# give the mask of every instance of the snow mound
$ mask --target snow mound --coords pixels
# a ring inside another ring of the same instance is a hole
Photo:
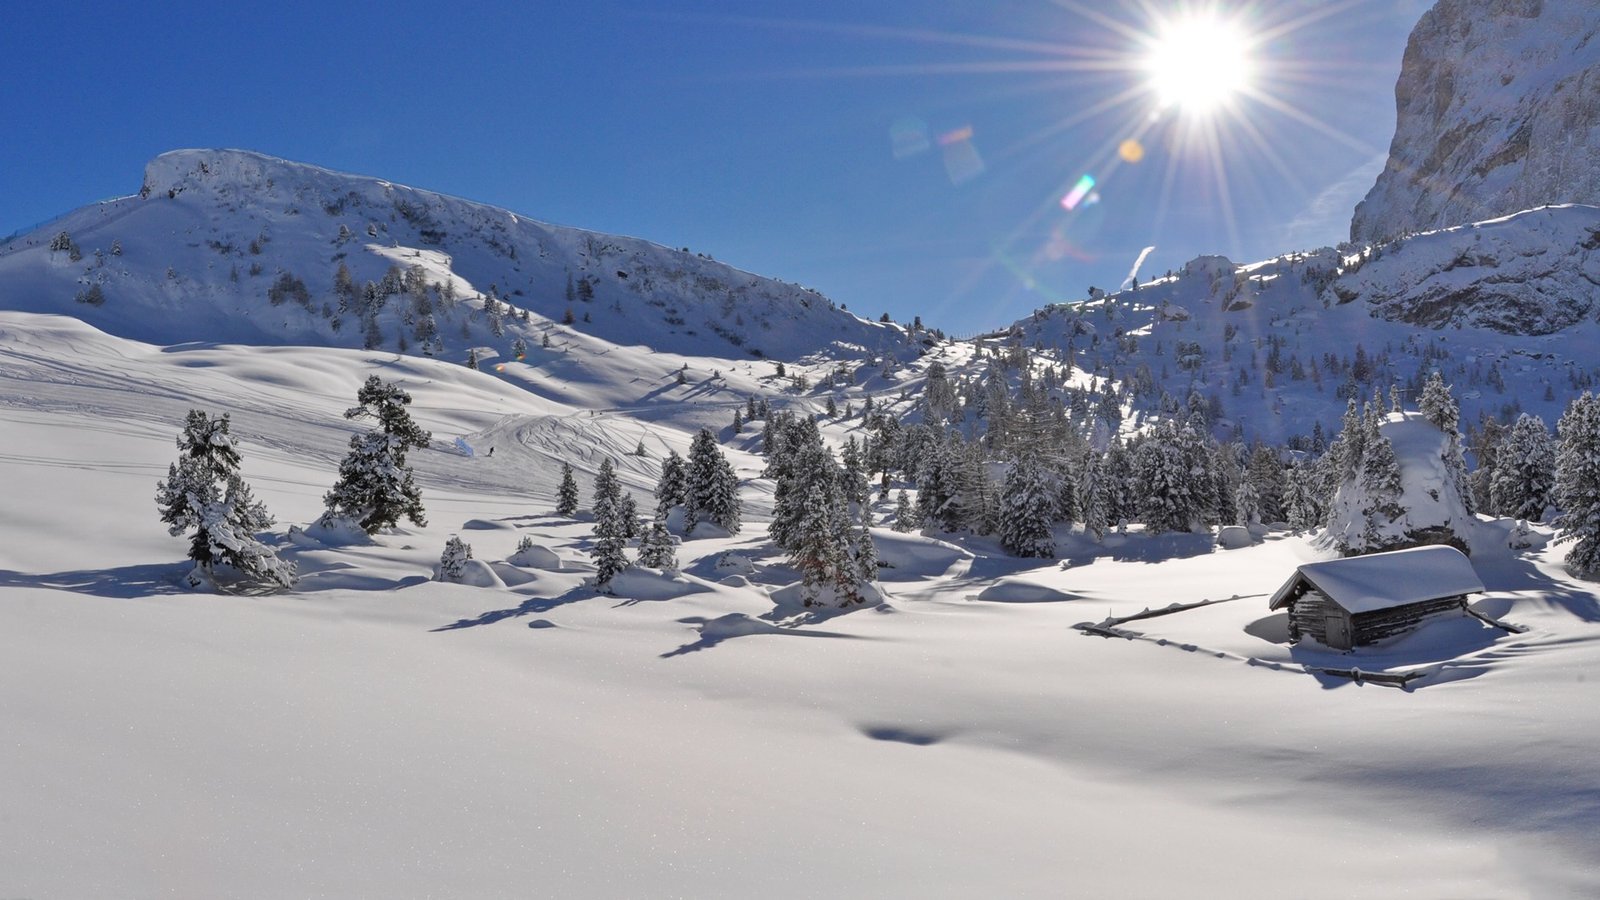
[[[547,547],[540,545],[533,545],[513,553],[506,561],[514,566],[552,571],[560,570],[562,566],[561,558]]]
[[[901,533],[883,529],[873,529],[872,534],[881,565],[894,571],[894,577],[898,580],[937,576],[943,574],[959,563],[966,563],[974,558],[971,552],[948,542],[915,534]]]
[[[301,546],[312,546],[319,545],[327,547],[360,546],[375,543],[357,521],[344,517],[335,517],[323,516],[303,529],[292,525],[289,530],[289,540]]]
[[[756,569],[754,562],[747,556],[741,553],[729,552],[721,555],[716,562],[714,568],[718,573],[728,573],[747,576],[755,573]]]
[[[705,585],[679,573],[671,573],[636,566],[617,574],[610,583],[611,593],[621,599],[644,601],[661,601],[675,599],[709,590]]]
[[[461,562],[462,569],[461,574],[453,578],[443,576],[436,566],[434,573],[434,580],[449,583],[482,588],[505,588],[506,584],[494,571],[490,564],[482,560],[468,559]]]
[[[986,588],[977,595],[976,599],[987,602],[1029,603],[1058,602],[1077,599],[1076,595],[1044,585],[1015,578],[1003,578]]]
[[[1253,535],[1248,527],[1240,525],[1229,525],[1220,527],[1217,540],[1218,545],[1224,549],[1240,549],[1251,546],[1253,542]]]

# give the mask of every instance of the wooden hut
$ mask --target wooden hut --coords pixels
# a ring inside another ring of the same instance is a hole
[[[1310,637],[1332,648],[1345,649],[1367,645],[1412,629],[1428,618],[1464,610],[1468,595],[1485,590],[1466,556],[1452,546],[1430,546],[1305,564],[1270,598],[1271,610],[1288,609],[1291,641]]]

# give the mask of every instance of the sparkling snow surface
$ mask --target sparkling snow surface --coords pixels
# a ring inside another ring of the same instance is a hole
[[[569,363],[557,389],[521,391],[550,377],[536,366],[504,378],[444,363],[355,350],[146,345],[109,337],[68,318],[0,312],[0,897],[566,896],[1600,896],[1599,606],[1593,586],[1566,577],[1556,548],[1478,548],[1472,560],[1488,590],[1474,606],[1530,630],[1513,636],[1473,620],[1440,624],[1364,655],[1291,646],[1264,598],[1300,564],[1324,558],[1306,539],[1275,531],[1247,549],[1219,550],[1212,535],[1056,535],[1066,562],[999,558],[988,539],[936,539],[879,530],[884,604],[839,615],[794,608],[772,598],[795,579],[763,539],[771,489],[737,436],[722,435],[745,485],[746,527],[740,536],[685,540],[678,574],[632,571],[609,597],[585,587],[589,524],[551,515],[562,458],[574,462],[586,501],[597,449],[646,445],[647,458],[620,456],[619,477],[643,503],[665,447],[684,451],[702,409],[681,401],[702,384],[676,385],[677,360],[616,346],[593,368]],[[188,408],[231,413],[246,478],[279,521],[271,540],[303,573],[293,593],[223,596],[182,590],[184,540],[166,535],[152,502]],[[413,455],[430,522],[347,547],[286,531],[315,519],[352,426],[340,417],[369,373],[400,383],[435,443]],[[460,535],[505,587],[483,588],[429,580],[448,536]],[[1228,602],[1128,623],[1129,640],[1086,636],[1073,625],[1204,598]],[[1305,667],[1429,670],[1407,690],[1310,673]],[[533,568],[506,563],[523,536],[555,555]],[[717,565],[728,551],[750,560],[734,575]]]

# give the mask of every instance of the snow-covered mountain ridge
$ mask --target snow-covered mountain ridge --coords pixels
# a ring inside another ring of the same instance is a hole
[[[115,335],[162,343],[189,341],[383,347],[463,359],[468,348],[487,347],[507,356],[517,338],[529,343],[577,331],[617,344],[642,344],[665,351],[723,358],[906,355],[910,337],[896,325],[862,321],[812,290],[739,270],[698,254],[641,240],[541,223],[492,206],[239,150],[183,150],[162,154],[148,165],[139,195],[89,205],[0,247],[0,307],[73,315]],[[422,277],[409,286],[383,280],[390,269],[420,267]],[[385,288],[374,304],[359,295],[367,280]],[[342,265],[351,280],[342,293],[337,283]]]
[[[1418,22],[1409,40],[1396,90],[1397,126],[1386,167],[1354,216],[1351,233],[1355,240],[1377,240],[1488,219],[1547,204],[1600,202],[1600,6],[1593,0],[1441,0]]]
[[[1113,390],[1133,413],[1171,413],[1205,400],[1217,431],[1277,442],[1311,435],[1318,425],[1331,438],[1348,398],[1363,399],[1395,382],[1414,391],[1434,367],[1456,386],[1466,422],[1526,410],[1553,422],[1568,399],[1597,382],[1594,351],[1600,332],[1600,208],[1568,204],[1379,244],[1326,248],[1248,264],[1208,256],[1130,290],[1039,310],[988,340],[1020,342],[1047,356],[1069,360],[1094,376],[1101,391]]]

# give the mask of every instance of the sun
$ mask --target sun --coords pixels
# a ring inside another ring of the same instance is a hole
[[[1164,108],[1173,108],[1185,114],[1206,115],[1226,106],[1238,95],[1250,89],[1254,69],[1252,54],[1254,41],[1238,23],[1213,14],[1198,13],[1164,22],[1150,41],[1144,60],[1150,87]]]

